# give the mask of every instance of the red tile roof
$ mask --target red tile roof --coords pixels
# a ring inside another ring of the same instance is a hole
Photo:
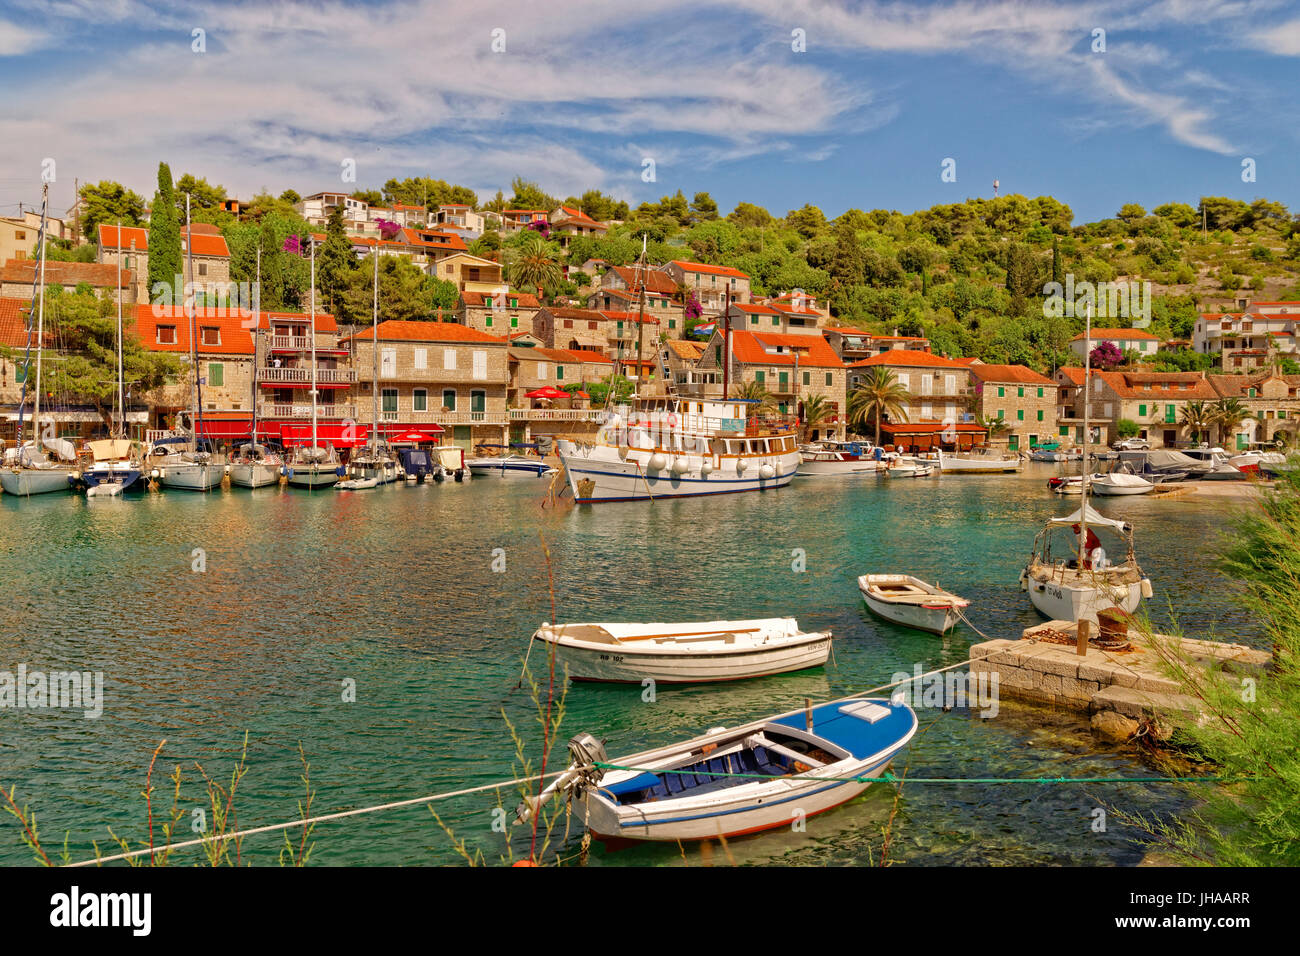
[[[564,307],[550,307],[545,310],[556,318],[586,321],[614,321],[637,322],[640,314],[623,311],[596,310]],[[658,324],[660,319],[647,313],[644,320],[644,324]]]
[[[1095,376],[1104,382],[1121,398],[1161,400],[1215,400],[1220,396],[1200,372],[1176,373],[1139,373],[1094,371]]]
[[[223,236],[219,234],[214,235],[196,224],[193,229],[193,254],[197,256],[229,258],[230,254],[227,244]],[[183,226],[181,230],[182,250],[184,250],[185,240],[189,235]]]
[[[255,327],[260,330],[270,330],[270,320],[284,320],[291,324],[296,320],[303,323],[308,323],[311,318],[310,313],[300,313],[280,311],[271,311],[258,314]],[[339,331],[334,315],[327,313],[315,313],[314,327],[317,332],[322,333]]]
[[[670,264],[677,266],[686,272],[720,275],[746,279],[750,279],[747,274],[739,270],[729,267],[706,264],[677,260],[673,260]]]
[[[421,247],[467,251],[468,247],[460,235],[453,233],[427,229],[405,228],[402,231],[403,239],[407,245]]]
[[[123,226],[121,230],[121,248],[130,250],[132,241],[137,251],[147,251],[148,239],[148,232],[145,228]],[[118,227],[114,225],[99,224],[99,245],[104,248],[114,249],[119,248]]]
[[[1158,340],[1158,336],[1141,329],[1099,328],[1093,328],[1090,335],[1090,339],[1099,340],[1117,339],[1122,340]],[[1072,341],[1080,341],[1085,339],[1085,334],[1081,333],[1073,337]]]
[[[380,341],[451,342],[505,344],[507,339],[456,323],[397,320],[389,320],[379,324],[377,331]],[[345,342],[351,339],[370,340],[373,331],[365,330],[340,340]]]
[[[877,366],[896,367],[941,367],[962,369],[970,371],[971,367],[958,361],[947,359],[929,352],[914,350],[903,350],[893,349],[877,355],[847,364],[851,368]]]
[[[1074,385],[1081,386],[1084,384],[1085,376],[1085,370],[1081,367],[1066,366],[1058,369],[1058,374],[1062,374],[1071,381]]]
[[[0,347],[25,348],[27,344],[27,336],[25,315],[31,304],[30,300],[0,296]]]
[[[731,307],[745,314],[776,315],[780,314],[777,309],[767,305],[752,303],[744,303],[732,302]]]
[[[640,284],[637,280],[635,267],[625,266],[614,266],[609,270],[618,275],[630,290],[638,291],[643,283],[647,293],[670,295],[676,294],[678,290],[677,283],[667,274],[654,269],[642,269]]]
[[[1249,398],[1248,389],[1257,388],[1270,379],[1275,379],[1283,382],[1290,388],[1300,387],[1300,375],[1279,375],[1267,370],[1255,375],[1207,374],[1207,379],[1218,394],[1224,397]]]
[[[189,318],[185,308],[178,306],[157,306],[149,304],[138,304],[130,324],[146,349],[155,351],[185,353],[190,351]],[[254,347],[252,335],[247,324],[252,318],[241,316],[236,309],[196,309],[194,323],[199,335],[197,353],[205,354],[254,355]],[[203,328],[219,328],[220,345],[203,344]],[[171,326],[175,331],[174,342],[158,342],[158,326]]]
[[[536,309],[541,307],[541,303],[536,296],[530,293],[524,293],[512,291],[506,294],[506,299],[517,299],[519,308],[531,308]],[[495,297],[498,293],[489,293],[466,291],[461,293],[461,298],[467,306],[476,307],[485,307],[484,298],[488,295]]]
[[[1023,384],[1056,386],[1056,382],[1022,365],[1002,365],[977,364],[969,366],[971,374],[982,382]]]
[[[732,330],[731,343],[734,357],[742,363],[760,365],[793,365],[797,351],[801,367],[844,368],[843,364],[824,338],[810,335],[751,332],[744,330]],[[768,350],[780,347],[780,354]],[[715,331],[715,336],[722,337],[721,331]]]
[[[115,263],[91,263],[48,261],[45,268],[45,277],[47,285],[74,287],[84,282],[99,288],[114,288],[120,284],[120,288],[130,288],[133,280],[133,270],[124,269],[119,273]],[[38,260],[14,260],[7,261],[0,269],[0,282],[32,285],[37,271]]]

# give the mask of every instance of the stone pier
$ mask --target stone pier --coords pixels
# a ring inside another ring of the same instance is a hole
[[[997,673],[999,694],[1089,712],[1094,732],[1107,739],[1128,740],[1145,725],[1163,739],[1173,730],[1158,719],[1180,714],[1196,720],[1200,715],[1200,702],[1184,694],[1181,685],[1166,674],[1155,651],[1136,629],[1127,633],[1132,650],[1118,651],[1089,646],[1085,655],[1078,655],[1072,639],[1077,635],[1077,625],[1063,621],[1051,621],[1025,629],[1020,640],[998,639],[972,646],[970,674]],[[1262,670],[1272,658],[1269,653],[1241,645],[1155,635],[1156,641],[1173,642],[1198,663],[1207,668],[1226,669],[1246,675]],[[1071,644],[1045,642],[1047,635],[1068,635]]]

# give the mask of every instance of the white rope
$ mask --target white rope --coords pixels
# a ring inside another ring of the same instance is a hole
[[[324,822],[442,800],[474,793],[500,789],[518,784],[538,782],[539,778],[527,777],[513,780],[483,785],[455,791],[332,813],[309,818],[251,828],[231,833],[196,839],[154,848],[148,848],[100,857],[66,865],[71,868],[93,865],[153,854],[158,854],[213,842],[223,842],[252,835],[312,825]],[[546,776],[559,776],[562,771]]]

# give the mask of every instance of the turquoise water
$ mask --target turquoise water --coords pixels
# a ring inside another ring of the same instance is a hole
[[[44,839],[81,857],[112,828],[137,840],[147,833],[141,792],[150,753],[166,737],[155,805],[171,802],[165,773],[184,767],[183,810],[203,805],[195,762],[226,780],[248,731],[248,767],[236,803],[240,827],[293,819],[301,792],[298,743],[310,759],[317,813],[465,787],[513,776],[518,767],[503,708],[540,755],[540,732],[525,691],[514,691],[530,633],[552,613],[542,541],[550,550],[560,620],[685,620],[788,615],[837,635],[834,663],[823,670],[717,687],[659,688],[654,702],[643,702],[641,687],[571,685],[559,738],[586,730],[606,738],[610,756],[888,682],[893,673],[960,662],[977,636],[964,627],[944,639],[888,625],[868,615],[854,581],[868,570],[909,571],[969,597],[973,622],[990,636],[1014,636],[1038,619],[1016,582],[1041,522],[1078,506],[1046,493],[1046,464],[1020,475],[909,480],[801,479],[784,491],[688,501],[542,509],[542,482],[489,480],[344,493],[270,489],[201,495],[172,492],[137,499],[0,498],[0,668],[103,670],[106,710],[96,721],[75,712],[0,710],[0,783],[36,809]],[[1143,851],[1119,824],[1092,832],[1094,807],[1178,811],[1185,799],[1171,786],[914,785],[899,799],[890,856],[908,864],[1135,863]],[[1136,752],[1095,745],[1081,716],[1004,702],[995,720],[964,709],[920,711],[922,731],[894,769],[925,777],[1149,774]],[[1253,628],[1212,568],[1212,542],[1233,502],[1136,498],[1105,501],[1100,509],[1136,524],[1139,559],[1155,585],[1154,618],[1179,621],[1190,635],[1254,640]],[[727,851],[737,863],[860,864],[877,857],[894,790],[878,786],[842,809],[808,820],[806,832],[780,831],[734,841]],[[421,864],[456,862],[450,840],[421,806],[318,827],[314,863]],[[491,793],[436,805],[458,838],[495,861],[509,840],[526,851],[524,834],[494,832]],[[588,865],[676,865],[720,860],[719,852],[646,845],[612,852],[596,846]],[[0,864],[25,863],[30,857],[8,816],[0,824]],[[246,840],[244,858],[273,865],[281,837]],[[561,853],[573,855],[578,837],[556,834]],[[803,549],[807,571],[792,571],[794,549]],[[206,571],[192,571],[195,548],[204,550]],[[355,703],[341,700],[348,680],[356,682]]]

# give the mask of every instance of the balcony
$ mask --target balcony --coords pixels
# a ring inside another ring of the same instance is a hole
[[[455,425],[506,425],[509,420],[506,410],[496,411],[444,411],[400,409],[396,411],[390,410],[380,411],[380,422],[407,422],[415,424],[436,424],[444,426]]]
[[[258,381],[262,383],[281,383],[290,387],[310,387],[312,380],[312,368],[286,367],[264,367],[257,370]],[[357,382],[357,372],[353,369],[316,369],[316,383],[327,385],[351,385]]]
[[[310,420],[312,413],[311,404],[286,404],[266,402],[258,405],[257,412],[259,418],[268,419],[272,418],[281,419]],[[342,404],[317,404],[317,415],[318,419],[357,419],[357,406]]]
[[[531,409],[509,409],[510,422],[543,421],[576,422],[590,422],[599,423],[604,420],[605,413],[603,409],[552,409],[535,408]]]

